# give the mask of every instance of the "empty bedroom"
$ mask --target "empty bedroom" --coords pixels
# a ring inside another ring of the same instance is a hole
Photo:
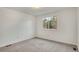
[[[79,21],[79,8],[75,7],[37,7],[39,8],[33,7],[0,7],[0,52],[78,52],[79,50]]]

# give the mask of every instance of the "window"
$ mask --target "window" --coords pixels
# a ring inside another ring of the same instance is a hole
[[[56,29],[57,27],[57,17],[55,16],[51,17],[49,17],[43,18],[43,28],[46,29]]]

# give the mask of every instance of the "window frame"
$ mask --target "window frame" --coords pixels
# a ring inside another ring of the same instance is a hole
[[[57,16],[50,16],[42,18],[43,20],[43,29],[48,30],[56,30],[57,28]],[[45,25],[44,21],[46,18],[50,18],[52,21],[52,17],[53,18],[56,17],[55,21],[56,19],[56,28],[49,28],[49,21],[47,19],[48,24],[46,29],[44,26]]]

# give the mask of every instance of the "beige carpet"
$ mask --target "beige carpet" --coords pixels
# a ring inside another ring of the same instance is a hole
[[[40,39],[35,38],[35,39],[26,40],[12,45],[8,47],[4,47],[0,48],[0,52],[74,52],[73,48],[74,46],[64,44],[60,43],[57,43],[52,41]]]

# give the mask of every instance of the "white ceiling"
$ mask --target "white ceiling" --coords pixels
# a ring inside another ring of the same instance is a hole
[[[28,7],[7,7],[10,9],[16,10],[22,12],[30,14],[36,16],[48,13],[55,12],[66,8],[68,7],[42,7],[38,8]]]

